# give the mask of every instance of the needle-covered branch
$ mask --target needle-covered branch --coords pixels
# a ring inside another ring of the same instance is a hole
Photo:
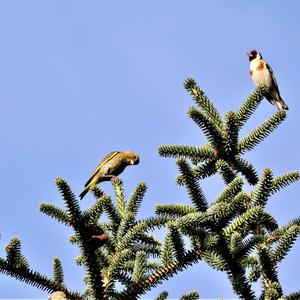
[[[277,111],[272,117],[267,120],[261,125],[255,129],[242,139],[239,141],[238,146],[238,152],[240,153],[244,153],[252,149],[261,142],[269,135],[285,120],[286,116],[287,116],[285,111]]]
[[[203,109],[203,110],[209,117],[217,126],[222,127],[222,121],[221,117],[219,113],[210,100],[206,95],[199,87],[196,82],[193,78],[189,78],[185,80],[184,85],[186,89],[192,96],[195,102],[199,107]]]
[[[184,157],[198,163],[214,157],[216,156],[216,152],[213,147],[209,144],[206,144],[199,147],[194,146],[182,145],[163,145],[158,148],[158,154],[163,157],[174,157],[172,158]]]
[[[161,283],[165,280],[171,277],[178,272],[199,261],[202,257],[202,251],[190,250],[186,254],[182,256],[180,260],[175,260],[171,263],[160,267],[149,276],[143,281],[138,283],[134,283],[125,290],[117,295],[116,294],[116,299],[121,300],[136,299],[137,295],[143,295],[147,291]]]
[[[63,284],[62,277],[58,278],[58,270],[60,267],[60,272],[62,272],[61,266],[59,267],[57,261],[54,264],[55,271],[54,272],[54,278],[52,279],[38,272],[31,269],[27,261],[24,256],[21,252],[21,244],[18,238],[13,238],[10,242],[6,247],[7,256],[6,259],[0,258],[0,272],[16,279],[27,284],[29,284],[43,291],[46,291],[50,293],[57,291],[62,291],[66,294],[69,299],[76,300],[83,300],[83,297],[79,293],[75,291],[71,291]]]
[[[190,167],[186,161],[182,158],[177,159],[177,164],[183,178],[184,185],[186,186],[189,196],[195,207],[197,209],[200,211],[203,211],[207,209],[207,201],[202,190],[196,180],[195,180]]]
[[[255,111],[258,107],[262,100],[264,95],[268,92],[268,88],[264,86],[260,86],[244,101],[240,107],[236,112],[237,121],[238,121],[240,129],[244,124],[245,124]]]

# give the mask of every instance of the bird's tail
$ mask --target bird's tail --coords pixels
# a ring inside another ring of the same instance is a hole
[[[275,101],[276,105],[278,109],[278,110],[282,111],[283,110],[287,110],[289,109],[287,105],[283,100],[283,99],[280,98],[279,100]]]
[[[89,189],[89,187],[86,187],[81,193],[79,196],[80,198],[80,200],[82,200],[84,196],[88,193]]]

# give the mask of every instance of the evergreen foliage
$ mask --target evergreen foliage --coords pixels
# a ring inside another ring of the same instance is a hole
[[[80,254],[75,260],[77,265],[84,268],[86,272],[84,279],[87,288],[82,292],[69,290],[65,284],[63,267],[59,258],[53,258],[53,276],[50,278],[31,269],[21,249],[20,240],[14,236],[6,247],[6,258],[0,258],[0,272],[48,292],[63,291],[69,299],[107,299],[140,299],[144,293],[192,265],[202,260],[215,269],[226,273],[234,291],[240,299],[286,299],[290,300],[299,299],[299,291],[285,297],[278,275],[278,263],[282,261],[300,234],[300,217],[280,227],[275,219],[265,208],[271,196],[299,179],[299,173],[294,171],[275,177],[271,169],[266,167],[259,176],[254,166],[243,157],[246,152],[252,150],[279,126],[286,119],[286,111],[281,111],[276,113],[244,137],[240,137],[240,131],[258,107],[268,90],[264,87],[258,87],[242,104],[236,111],[228,111],[223,118],[206,95],[198,86],[194,79],[188,78],[184,84],[196,104],[188,109],[188,116],[200,129],[208,141],[202,145],[193,146],[185,145],[163,145],[158,148],[158,152],[161,156],[175,158],[179,173],[176,179],[179,186],[184,186],[190,203],[160,204],[155,207],[155,216],[144,219],[138,219],[138,213],[147,190],[145,182],[139,182],[128,199],[125,194],[122,181],[118,179],[111,181],[115,196],[110,196],[96,186],[90,188],[95,200],[91,207],[83,211],[77,198],[65,180],[61,178],[56,178],[56,184],[64,203],[64,209],[52,204],[42,203],[39,208],[42,213],[73,229],[73,234],[70,238],[70,242],[79,248]],[[214,201],[209,202],[200,185],[201,180],[218,174],[224,182],[224,188]],[[194,291],[183,295],[178,299],[185,300],[199,299],[198,292]],[[153,231],[162,228],[166,231],[163,241],[156,238]],[[259,296],[252,284],[261,281],[262,290]],[[155,300],[167,299],[169,292],[163,290]],[[247,192],[243,189],[246,182],[251,186],[252,191]]]

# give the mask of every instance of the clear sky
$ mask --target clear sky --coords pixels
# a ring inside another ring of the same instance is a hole
[[[300,1],[280,1],[172,0],[85,1],[69,0],[12,0],[0,2],[0,146],[1,167],[0,254],[4,255],[4,247],[14,235],[21,239],[23,251],[34,269],[51,276],[52,272],[52,257],[59,256],[64,266],[66,283],[72,288],[82,290],[84,286],[82,282],[83,270],[74,264],[78,249],[67,242],[71,231],[38,211],[39,203],[43,201],[63,205],[53,182],[60,175],[67,180],[76,194],[80,193],[86,180],[101,158],[110,151],[131,149],[140,154],[141,165],[129,168],[121,175],[128,195],[139,181],[145,180],[149,188],[141,213],[141,217],[153,215],[153,206],[159,203],[189,202],[185,190],[175,184],[176,169],[174,160],[161,158],[156,153],[159,144],[202,144],[205,140],[203,135],[186,114],[187,108],[194,103],[182,86],[184,79],[193,76],[212,100],[221,113],[236,109],[255,87],[249,77],[247,51],[258,48],[274,70],[283,98],[290,107],[287,120],[265,141],[246,156],[261,172],[264,167],[271,167],[276,175],[300,168],[299,116],[300,110],[299,68],[299,19]],[[154,298],[162,289],[168,289],[171,298],[177,298],[184,292],[197,289],[203,298],[235,297],[225,275],[214,271],[201,262],[145,295]],[[299,184],[294,184],[274,196],[268,208],[282,224],[300,215]],[[278,268],[285,294],[299,289],[299,262],[300,240]],[[0,274],[0,297],[46,298],[46,293]],[[276,107],[264,100],[245,130],[250,130],[276,111]],[[202,186],[211,202],[224,185],[216,178],[202,182]],[[94,202],[90,195],[82,203],[84,209]],[[103,183],[102,188],[109,191],[110,183]]]

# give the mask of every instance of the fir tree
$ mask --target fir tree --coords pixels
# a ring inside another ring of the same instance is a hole
[[[300,232],[300,218],[295,219],[280,228],[275,218],[266,210],[266,205],[273,194],[299,179],[299,172],[291,172],[275,177],[271,169],[267,168],[259,175],[254,166],[243,157],[244,153],[251,150],[268,136],[286,117],[286,111],[281,111],[276,113],[244,137],[240,137],[240,131],[259,105],[267,89],[261,86],[245,100],[237,111],[228,111],[223,119],[213,104],[193,79],[186,79],[185,87],[195,101],[195,105],[188,110],[188,116],[201,128],[208,141],[202,146],[170,145],[160,146],[158,150],[160,156],[175,158],[179,171],[177,183],[186,188],[190,204],[160,204],[155,207],[155,216],[145,219],[136,218],[148,186],[144,182],[140,182],[129,197],[125,197],[122,180],[112,180],[114,198],[95,186],[90,189],[96,201],[89,209],[82,211],[79,201],[65,180],[61,178],[56,178],[56,184],[64,202],[65,209],[46,203],[40,204],[40,211],[61,223],[72,228],[74,232],[69,241],[80,249],[80,256],[75,259],[76,263],[87,271],[84,280],[87,288],[83,291],[71,291],[64,282],[64,270],[59,258],[53,258],[53,276],[50,278],[32,269],[22,253],[20,240],[14,236],[6,247],[6,258],[0,258],[0,272],[50,293],[61,291],[70,299],[78,300],[85,299],[141,299],[144,293],[192,265],[202,260],[215,269],[226,273],[234,291],[242,299],[299,299],[300,291],[284,296],[277,272],[278,263],[286,256]],[[225,188],[212,203],[208,202],[200,184],[202,179],[219,173],[225,184]],[[161,241],[155,237],[152,230],[165,227],[165,238]],[[198,292],[194,291],[181,296],[180,299],[189,300],[200,298]],[[262,283],[261,295],[255,295],[253,284],[258,281]],[[166,300],[169,292],[163,290],[155,300]],[[252,192],[246,192],[243,186],[247,183],[252,186]],[[186,238],[190,239],[190,244],[186,245]]]

